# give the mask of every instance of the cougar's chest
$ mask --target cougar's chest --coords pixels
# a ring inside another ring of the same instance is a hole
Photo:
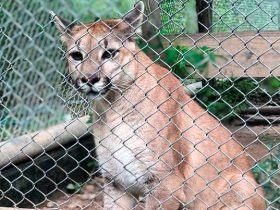
[[[128,187],[133,185],[138,191],[143,189],[143,184],[149,176],[147,169],[150,164],[146,160],[150,155],[148,150],[146,147],[146,140],[141,137],[141,126],[143,122],[140,117],[135,116],[131,116],[131,118],[124,118],[120,116],[118,117],[109,112],[108,112],[106,119],[100,121],[93,126],[94,134],[97,146],[97,152],[99,163],[102,169],[104,176],[114,178],[115,181],[124,186]],[[135,130],[139,130],[139,135],[135,134]]]

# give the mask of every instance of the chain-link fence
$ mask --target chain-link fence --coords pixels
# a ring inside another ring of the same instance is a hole
[[[209,0],[147,0],[143,2],[126,0],[73,0],[65,1],[21,0],[0,2],[0,141],[0,207],[48,209],[234,209],[280,209],[279,142],[280,104],[279,89],[280,85],[279,54],[279,1],[259,0],[241,1]]]

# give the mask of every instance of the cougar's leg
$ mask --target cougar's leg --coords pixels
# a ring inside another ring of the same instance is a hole
[[[112,184],[105,186],[104,191],[104,209],[107,210],[129,210],[133,208],[136,202],[136,200],[130,193],[118,188]]]
[[[220,200],[221,200],[220,206],[221,207],[216,209],[225,210],[229,209],[256,210],[262,210],[266,209],[266,206],[265,201],[262,196],[263,194],[262,189],[258,188],[257,184],[253,178],[251,177],[245,176],[243,177],[239,175],[233,175],[229,181],[231,183],[230,190],[228,190],[221,196]]]
[[[157,209],[164,210],[176,210],[180,209],[181,205],[179,201],[168,193],[166,195],[166,192],[159,192],[162,190],[160,189],[151,195],[146,199],[146,203],[145,210],[159,210]]]
[[[159,209],[166,210],[175,210],[180,209],[180,208],[185,201],[185,195],[183,191],[182,180],[175,175],[170,175],[170,176],[163,180],[152,183],[150,183],[148,187],[151,191],[147,192],[146,199],[145,210],[155,210]]]

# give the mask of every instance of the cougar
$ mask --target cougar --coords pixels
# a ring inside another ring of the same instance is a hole
[[[144,5],[141,1],[121,19],[100,20],[86,24],[79,24],[71,23],[53,13],[55,25],[61,33],[61,40],[67,48],[67,57],[70,74],[78,89],[90,98],[93,102],[94,117],[93,132],[97,146],[96,150],[102,174],[106,182],[104,186],[104,209],[132,209],[141,201],[147,210],[163,209],[167,210],[186,209],[265,209],[265,203],[261,187],[257,184],[250,169],[248,159],[241,145],[234,139],[229,131],[213,116],[208,113],[186,93],[184,86],[177,77],[173,75],[171,71],[156,64],[138,47],[135,41],[135,36],[143,22]]]

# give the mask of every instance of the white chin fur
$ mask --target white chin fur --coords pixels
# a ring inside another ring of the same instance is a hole
[[[100,92],[99,94],[89,93],[87,93],[86,96],[88,98],[91,100],[95,100],[101,98]]]
[[[87,93],[86,96],[87,98],[91,100],[96,100],[94,101],[104,99],[105,95],[106,97],[106,93],[104,94],[98,93],[100,94]]]
[[[87,98],[91,100],[98,100],[102,99],[104,95],[101,94],[102,90],[103,90],[104,86],[103,84],[99,84],[97,83],[93,86],[92,87],[84,83],[82,83],[81,85],[80,83],[79,90],[84,93],[85,93]],[[96,93],[93,93],[94,92]]]
[[[81,84],[79,88],[81,91],[87,93],[91,91],[100,92],[102,89],[103,91],[104,85],[103,83],[98,83],[100,82],[97,83],[92,86],[90,86],[84,83]]]
[[[79,86],[79,90],[83,92],[87,93],[91,91],[91,87],[86,84],[82,84]]]

